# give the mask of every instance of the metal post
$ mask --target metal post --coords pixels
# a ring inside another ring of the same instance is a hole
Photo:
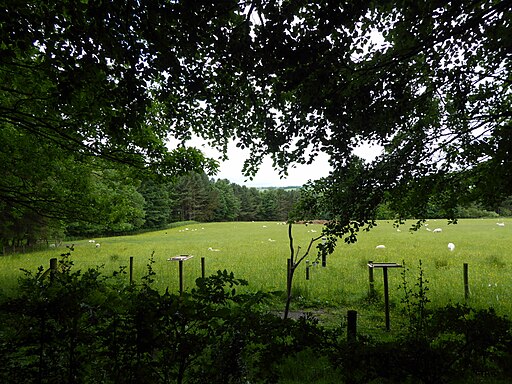
[[[306,260],[306,280],[309,280],[310,278],[310,271],[309,260]]]
[[[205,278],[205,257],[201,257],[201,277],[204,278]]]

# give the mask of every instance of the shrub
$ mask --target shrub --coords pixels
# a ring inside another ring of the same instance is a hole
[[[267,296],[260,292],[240,294],[235,289],[246,282],[225,271],[219,271],[210,277],[197,279],[196,288],[181,295],[166,292],[162,294],[152,288],[155,273],[152,268],[153,259],[148,262],[148,271],[140,285],[129,285],[124,266],[111,276],[103,276],[99,267],[82,272],[73,270],[67,253],[60,262],[59,272],[45,271],[41,267],[34,273],[27,271],[20,281],[18,297],[4,300],[0,307],[0,320],[2,324],[0,335],[0,381],[14,383],[86,382],[95,383],[161,383],[204,382],[206,377],[209,383],[236,383],[249,380],[269,381],[278,376],[276,371],[279,361],[287,355],[317,343],[322,338],[317,324],[309,320],[287,321],[258,309]]]

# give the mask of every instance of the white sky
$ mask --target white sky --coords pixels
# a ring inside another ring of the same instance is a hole
[[[228,161],[220,162],[219,171],[214,177],[216,179],[227,179],[231,182],[249,187],[274,187],[301,186],[310,180],[316,180],[329,174],[331,168],[328,162],[328,156],[323,154],[318,155],[316,160],[313,164],[307,165],[297,165],[293,168],[289,169],[288,176],[284,179],[280,177],[277,171],[273,169],[270,157],[266,158],[260,168],[253,180],[249,180],[242,175],[243,162],[249,155],[248,151],[236,147],[232,142],[228,148]],[[381,147],[367,145],[363,144],[354,151],[355,154],[369,161],[372,160],[381,153]],[[202,151],[206,156],[217,159],[220,159],[220,153],[216,150],[204,144],[202,140],[198,139],[194,139],[186,143],[187,145],[196,147]]]
[[[231,182],[249,187],[274,187],[301,186],[310,180],[316,180],[329,175],[331,167],[328,163],[328,156],[323,154],[318,155],[314,163],[307,165],[297,165],[289,169],[287,178],[281,178],[276,170],[273,169],[270,157],[266,158],[261,165],[257,174],[251,181],[242,175],[242,169],[244,160],[249,156],[248,152],[236,147],[232,142],[228,148],[228,154],[229,160],[220,163],[219,172],[213,177],[217,179],[227,179]],[[372,160],[382,153],[384,147],[368,144],[370,143],[362,143],[359,147],[354,150],[354,154],[368,161]],[[387,49],[387,45],[381,32],[375,29],[368,30],[371,40],[371,44],[369,43],[362,49],[365,51],[372,49],[376,51]],[[194,146],[202,151],[208,157],[220,159],[220,153],[206,145],[205,142],[198,138],[194,138],[186,144],[192,146]]]
[[[195,147],[199,149],[208,157],[219,160],[219,172],[213,177],[216,179],[226,179],[233,183],[250,187],[276,187],[301,186],[310,180],[316,180],[328,176],[331,168],[328,162],[328,156],[320,153],[313,164],[303,165],[298,164],[288,170],[288,176],[282,179],[273,167],[270,157],[265,158],[259,169],[258,174],[250,180],[242,175],[243,164],[249,155],[249,152],[236,147],[235,143],[231,143],[228,148],[228,161],[220,162],[221,153],[207,145],[205,141],[197,137],[186,142],[187,146]],[[359,147],[354,150],[354,154],[368,161],[372,160],[382,153],[383,147],[362,143]],[[387,47],[381,32],[375,29],[368,30],[371,40],[371,45],[369,42],[363,49],[365,52],[372,48],[374,51],[386,49]],[[252,20],[257,23],[260,20]]]

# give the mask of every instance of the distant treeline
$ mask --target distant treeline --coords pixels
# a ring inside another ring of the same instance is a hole
[[[139,218],[140,225],[130,225],[126,231],[88,223],[73,223],[67,227],[67,234],[73,236],[80,236],[97,233],[112,234],[142,230],[165,228],[171,223],[187,221],[208,222],[237,221],[286,221],[294,205],[298,201],[300,189],[280,188],[259,189],[251,187],[241,186],[224,179],[212,180],[205,174],[193,173],[168,183],[159,183],[151,179],[143,181],[137,191],[141,196],[143,201],[142,211],[144,216]]]
[[[285,221],[289,219],[301,194],[300,187],[272,188],[258,188],[241,186],[224,179],[210,179],[206,174],[194,173],[179,177],[171,181],[163,181],[150,178],[139,180],[130,179],[123,176],[122,172],[113,170],[103,170],[100,176],[91,178],[89,194],[93,198],[83,199],[78,204],[70,198],[68,210],[73,211],[73,216],[83,218],[73,220],[53,217],[42,210],[38,212],[28,209],[19,209],[0,202],[0,246],[7,250],[24,248],[36,245],[46,246],[59,242],[65,238],[80,238],[92,236],[129,234],[168,227],[171,223],[187,221],[208,222],[231,221]],[[459,209],[457,217],[462,218],[512,216],[512,199],[506,199],[496,211],[489,211],[475,205]],[[396,219],[395,213],[385,204],[381,204],[376,212],[376,219]],[[442,218],[442,210],[432,202],[427,218]],[[313,219],[333,219],[328,212],[320,213]]]
[[[14,214],[6,209],[0,215],[4,219],[0,224],[0,245],[9,249],[40,244],[46,245],[56,243],[67,237],[75,238],[91,236],[127,234],[168,227],[173,222],[192,221],[204,222],[221,221],[286,221],[300,194],[300,188],[270,188],[260,189],[237,185],[225,179],[213,180],[205,174],[193,173],[170,181],[160,181],[151,178],[139,181],[137,185],[130,186],[118,184],[108,188],[104,187],[104,178],[95,182],[97,198],[88,204],[83,204],[83,220],[66,220],[53,218],[27,210]],[[102,215],[90,215],[93,209],[101,210]],[[99,208],[97,202],[108,201]]]
[[[179,178],[175,183],[166,185],[159,185],[148,181],[141,186],[140,191],[145,201],[145,219],[144,228],[153,228],[166,226],[169,222],[192,220],[203,222],[224,221],[286,221],[294,205],[298,200],[300,193],[300,189],[282,189],[278,188],[260,189],[241,186],[224,179],[214,180],[209,178],[204,174],[195,173]]]

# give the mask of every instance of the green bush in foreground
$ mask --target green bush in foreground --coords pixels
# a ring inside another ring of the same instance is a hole
[[[273,366],[281,357],[301,348],[297,341],[320,328],[311,327],[308,321],[286,322],[275,316],[258,310],[266,296],[259,292],[251,294],[239,294],[236,287],[247,284],[226,271],[219,271],[210,277],[197,279],[195,288],[180,295],[159,292],[152,288],[154,277],[152,258],[148,264],[148,272],[140,286],[126,284],[123,267],[111,277],[104,277],[98,267],[84,272],[74,271],[65,254],[56,273],[51,273],[40,267],[36,273],[25,271],[25,277],[21,279],[18,296],[3,301],[0,310],[1,331],[0,336],[0,382],[21,383],[164,383],[203,382],[206,377],[209,383],[235,383],[249,380],[272,381],[277,375]]]
[[[512,377],[508,362],[512,356],[510,321],[496,315],[492,310],[476,311],[463,306],[449,307],[428,314],[420,334],[416,330],[406,332],[403,339],[390,342],[380,342],[359,334],[358,341],[346,342],[341,329],[325,329],[313,318],[307,315],[296,320],[284,320],[264,310],[265,293],[239,293],[238,288],[247,283],[224,270],[209,277],[197,279],[195,287],[179,296],[152,289],[155,276],[152,257],[147,266],[147,272],[140,285],[129,285],[122,267],[110,277],[102,275],[100,267],[75,272],[67,254],[63,256],[57,272],[43,271],[42,266],[35,273],[27,271],[20,281],[18,296],[2,300],[0,308],[0,382],[22,383],[248,383],[301,382],[301,375],[306,381],[355,383],[380,382],[447,382],[462,376]],[[294,367],[305,367],[303,373]]]
[[[389,382],[394,383],[451,383],[463,378],[468,382],[474,382],[475,378],[512,378],[510,363],[512,356],[512,345],[511,322],[497,315],[491,310],[474,310],[465,306],[456,305],[436,310],[429,316],[424,334],[420,337],[416,334],[408,334],[396,341],[384,342],[374,340],[361,336],[357,342],[346,342],[335,345],[329,355],[333,365],[341,372],[345,383]]]

